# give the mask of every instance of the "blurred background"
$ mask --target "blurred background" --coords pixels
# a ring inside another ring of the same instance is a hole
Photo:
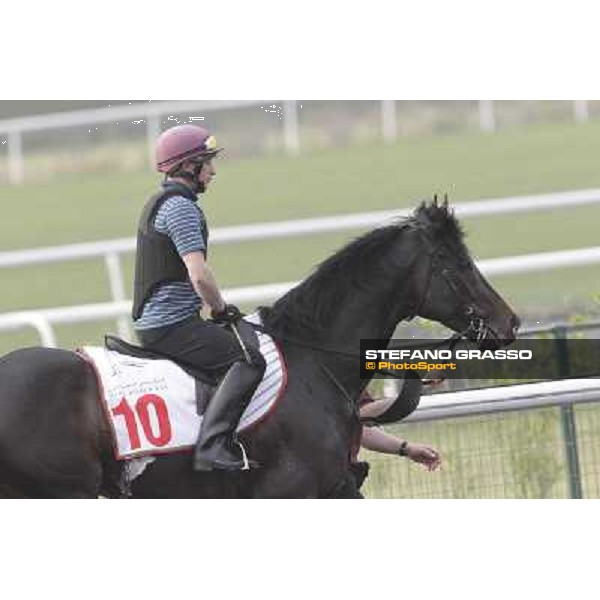
[[[131,336],[127,313],[133,278],[133,239],[140,210],[160,179],[152,169],[153,143],[160,130],[191,121],[213,130],[225,152],[217,164],[218,176],[202,203],[213,231],[234,226],[413,208],[423,199],[446,192],[455,204],[499,198],[509,207],[511,197],[539,195],[539,206],[525,212],[509,210],[462,218],[469,248],[479,261],[521,256],[521,271],[506,269],[488,277],[521,317],[525,329],[537,327],[554,336],[553,325],[581,326],[600,320],[600,259],[597,250],[600,199],[600,101],[190,101],[104,100],[100,101],[0,101],[0,272],[0,353],[41,342],[67,348],[101,343],[106,331]],[[600,448],[593,443],[600,431],[599,415],[594,404],[571,407],[570,416],[559,406],[404,424],[389,429],[404,437],[436,444],[446,459],[443,472],[431,474],[395,458],[366,455],[374,466],[366,491],[372,497],[528,497],[599,496]],[[222,287],[229,289],[298,281],[340,246],[369,228],[361,225],[343,230],[213,244],[210,258]],[[563,253],[545,257],[544,266],[532,268],[534,254]],[[268,297],[238,302],[248,311]],[[415,324],[430,335],[442,333],[425,322]]]

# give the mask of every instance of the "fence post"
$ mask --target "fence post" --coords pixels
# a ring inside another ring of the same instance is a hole
[[[117,252],[110,252],[105,255],[105,262],[108,274],[112,300],[116,302],[125,300],[126,298],[123,280],[123,276],[119,257]],[[132,339],[129,321],[127,317],[122,316],[117,318],[117,324],[119,336],[128,340]]]
[[[11,130],[8,135],[8,170],[10,183],[15,184],[21,184],[24,180],[24,166],[22,144],[22,132],[18,130]]]
[[[393,143],[397,138],[397,125],[396,102],[395,100],[381,100],[381,117],[383,138],[385,143]]]
[[[580,499],[583,497],[581,481],[580,467],[577,444],[577,436],[574,410],[572,404],[563,404],[560,408],[561,422],[567,461],[570,497],[573,499]],[[568,346],[567,331],[564,326],[558,326],[553,329],[553,334],[555,338],[559,371],[559,377],[568,377],[570,374],[570,362]]]
[[[574,108],[574,114],[576,122],[581,123],[587,121],[589,117],[589,109],[587,100],[573,100]]]
[[[489,100],[478,100],[479,113],[479,117],[480,127],[482,131],[490,133],[495,131],[496,127],[496,123],[494,110],[493,101]]]
[[[53,330],[47,319],[40,315],[31,315],[31,324],[37,331],[40,336],[43,347],[57,348],[57,341]]]
[[[288,100],[283,102],[283,110],[284,146],[287,153],[293,154],[297,154],[300,149],[298,123],[298,108],[296,100]]]
[[[147,143],[149,163],[152,169],[154,170],[155,164],[155,148],[156,140],[160,132],[160,122],[159,115],[151,113],[147,115],[146,127],[147,137]]]

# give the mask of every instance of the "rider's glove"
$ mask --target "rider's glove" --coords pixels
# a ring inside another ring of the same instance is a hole
[[[211,311],[211,316],[213,320],[217,323],[234,323],[241,319],[244,315],[236,305],[230,304],[226,304],[225,308],[219,312]]]

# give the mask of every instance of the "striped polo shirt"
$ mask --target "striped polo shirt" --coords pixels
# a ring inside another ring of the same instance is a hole
[[[136,330],[143,330],[160,327],[164,327],[184,320],[198,313],[203,304],[202,300],[195,291],[190,281],[182,282],[170,282],[159,285],[145,304],[140,318],[133,323]],[[206,251],[202,233],[205,226],[204,213],[196,207],[194,201],[182,196],[173,196],[165,201],[160,207],[155,217],[154,224],[155,229],[160,233],[168,235],[173,242],[180,256],[196,251]]]

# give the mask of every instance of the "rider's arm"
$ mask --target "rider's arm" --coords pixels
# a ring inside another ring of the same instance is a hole
[[[187,253],[182,257],[187,269],[190,281],[198,295],[217,313],[225,309],[225,303],[219,289],[214,275],[208,264],[202,251]]]
[[[162,205],[157,214],[155,226],[159,232],[169,235],[186,266],[189,278],[197,294],[216,312],[223,310],[225,305],[214,276],[206,261],[205,255],[206,251],[202,230],[203,213],[188,200],[182,197],[176,196],[169,199]]]

